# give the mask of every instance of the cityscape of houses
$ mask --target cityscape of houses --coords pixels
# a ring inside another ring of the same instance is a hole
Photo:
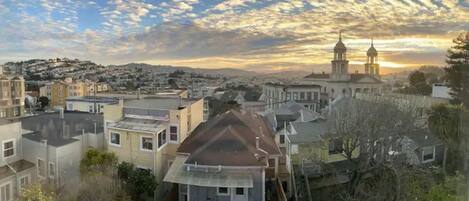
[[[392,160],[400,160],[402,166],[433,169],[445,165],[448,149],[446,142],[432,132],[428,112],[435,105],[450,104],[452,91],[443,81],[431,84],[431,93],[427,95],[399,93],[409,82],[406,78],[396,81],[395,77],[380,74],[379,55],[372,40],[368,51],[362,54],[366,62],[361,72],[350,72],[345,42],[340,35],[332,51],[330,73],[311,73],[300,79],[277,79],[269,77],[204,73],[167,68],[157,70],[136,66],[101,66],[91,62],[63,58],[5,63],[0,78],[0,138],[2,153],[0,164],[0,201],[9,201],[19,199],[23,190],[36,183],[46,184],[55,191],[67,194],[80,194],[80,186],[84,176],[82,161],[91,149],[111,153],[117,158],[117,164],[128,164],[150,174],[156,187],[144,195],[138,195],[134,200],[196,201],[297,201],[336,200],[331,190],[355,182],[355,173],[368,180],[381,179],[383,175],[372,172]],[[367,159],[369,168],[365,173],[359,172],[358,160]],[[375,122],[378,132],[368,131],[366,121]],[[116,178],[123,176],[119,169],[110,174]],[[395,119],[410,112],[412,117]],[[141,188],[150,187],[143,182]],[[373,187],[365,186],[363,192]],[[386,135],[378,136],[383,130]],[[372,133],[365,136],[358,133]],[[403,85],[397,88],[396,82]]]

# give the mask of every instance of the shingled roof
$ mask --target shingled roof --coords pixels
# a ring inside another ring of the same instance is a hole
[[[179,147],[178,152],[189,154],[186,163],[189,164],[209,165],[238,166],[262,166],[266,165],[266,157],[269,155],[279,155],[282,153],[273,138],[274,135],[272,130],[262,116],[249,112],[243,113],[232,110],[216,117],[211,121],[198,127]],[[256,137],[259,137],[259,149],[256,148]]]

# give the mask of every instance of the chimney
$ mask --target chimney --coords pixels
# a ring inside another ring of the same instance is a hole
[[[260,149],[259,145],[260,139],[257,135],[256,137],[256,149],[260,150],[258,149]]]

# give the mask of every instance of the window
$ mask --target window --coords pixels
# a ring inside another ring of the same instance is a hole
[[[170,138],[169,140],[174,142],[178,142],[178,127],[176,126],[170,126],[170,131],[169,138]]]
[[[422,163],[424,163],[431,162],[435,160],[435,148],[433,147],[426,147],[422,148]]]
[[[329,154],[338,154],[343,152],[343,144],[342,140],[338,139],[334,139],[329,142]]]
[[[226,187],[218,187],[217,192],[218,195],[223,195],[221,196],[229,195],[230,193],[228,188]]]
[[[146,151],[152,151],[153,149],[153,138],[149,137],[146,137],[142,136],[141,139],[141,150]]]
[[[293,100],[298,100],[298,92],[293,92]]]
[[[291,100],[291,92],[287,92],[287,100]]]
[[[44,160],[38,158],[37,161],[37,165],[38,169],[37,170],[38,172],[38,176],[44,178],[46,175],[46,165]]]
[[[6,116],[6,110],[4,109],[0,109],[0,118],[5,118]]]
[[[27,186],[28,184],[29,186],[29,175],[28,175],[21,177],[19,182],[20,184],[20,188],[23,188]]]
[[[305,92],[300,92],[300,100],[305,100]]]
[[[166,130],[164,130],[158,134],[158,148],[162,147],[166,142]]]
[[[48,168],[49,172],[49,177],[54,178],[55,176],[55,163],[51,162],[49,162],[49,168],[48,166],[49,170]]]
[[[236,188],[235,193],[237,195],[245,195],[245,189],[243,188]]]
[[[5,183],[7,184],[3,184],[0,188],[0,200],[3,201],[8,201],[12,200],[11,183]]]
[[[15,155],[15,141],[16,140],[13,139],[9,140],[3,141],[3,158],[7,158],[14,157]]]
[[[308,100],[312,100],[312,92],[307,92],[306,95],[306,99]]]
[[[314,100],[318,100],[318,95],[319,97],[318,93],[319,92],[314,92]]]
[[[110,136],[110,143],[111,145],[120,146],[120,134],[118,133],[112,133],[111,131]]]
[[[279,138],[280,136],[279,142],[280,140],[280,144],[284,144],[285,142],[285,135],[281,134],[280,134]]]

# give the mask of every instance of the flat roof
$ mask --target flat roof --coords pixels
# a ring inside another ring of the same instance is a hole
[[[86,102],[94,102],[96,101],[98,103],[116,103],[118,102],[118,98],[113,97],[91,96],[81,96],[79,97],[68,97],[67,96],[66,101]]]
[[[167,124],[167,123],[162,121],[156,120],[147,119],[129,118],[125,118],[115,123],[110,123],[108,127],[111,128],[129,130],[141,131],[146,132],[157,133],[165,129]]]
[[[175,110],[179,109],[180,106],[188,106],[201,99],[190,99],[174,97],[144,97],[146,98],[138,99],[130,99],[124,100],[124,107],[142,108],[151,109],[158,109]]]
[[[22,135],[26,138],[35,141],[40,142],[43,140],[47,140],[49,145],[56,146],[61,146],[76,141],[73,137],[82,135],[83,131],[86,133],[95,133],[95,122],[96,124],[96,133],[102,133],[104,129],[103,126],[103,116],[99,114],[95,114],[78,112],[64,112],[64,118],[61,118],[59,113],[44,113],[34,116],[25,117],[21,119],[23,129],[32,131],[34,132]]]

